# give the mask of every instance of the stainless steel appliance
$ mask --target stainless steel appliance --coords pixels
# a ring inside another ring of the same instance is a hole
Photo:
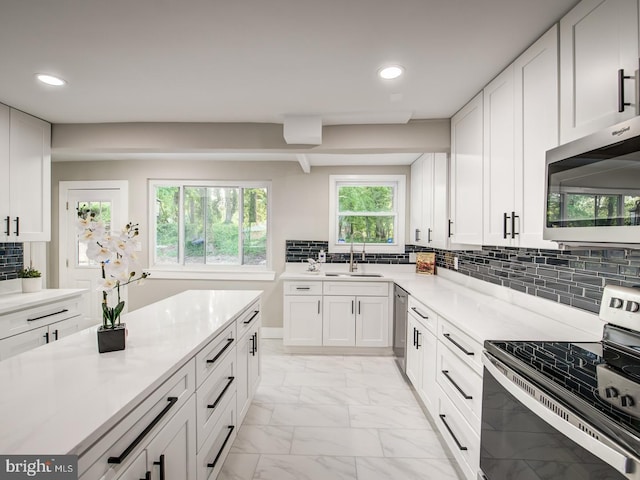
[[[625,245],[640,243],[640,116],[599,132],[548,151],[546,155],[546,202],[543,237],[564,244],[586,244]]]
[[[640,479],[640,331],[640,289],[606,286],[599,315],[606,323],[601,342],[585,343],[530,341],[485,341],[480,466],[479,478],[491,480],[528,479],[598,480],[611,479]]]
[[[408,314],[408,293],[397,285],[395,285],[394,294],[394,306],[393,349],[396,360],[402,371],[406,371],[406,338]]]

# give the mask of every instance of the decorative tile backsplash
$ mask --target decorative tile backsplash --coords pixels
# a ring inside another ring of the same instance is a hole
[[[0,281],[14,279],[18,278],[18,273],[23,267],[23,243],[0,243]]]
[[[436,266],[453,270],[454,257],[458,257],[458,272],[485,281],[591,312],[598,313],[603,287],[609,284],[633,287],[640,287],[640,250],[622,249],[580,249],[565,251],[484,246],[481,251],[449,251],[406,245],[404,254],[367,254],[364,263],[409,264],[409,252],[422,251],[436,251]],[[328,242],[300,241],[287,241],[287,262],[304,262],[308,258],[317,258],[320,249],[328,250]],[[344,263],[349,261],[349,254],[327,254],[327,262]]]

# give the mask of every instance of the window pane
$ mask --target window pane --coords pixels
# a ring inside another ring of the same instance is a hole
[[[205,264],[205,249],[206,201],[206,188],[202,187],[185,187],[184,192],[184,229],[185,249],[184,260],[185,264]]]
[[[395,240],[394,230],[395,216],[342,216],[341,214],[338,218],[338,243],[351,243],[352,241],[358,243],[383,244],[392,244]]]
[[[156,237],[155,240],[155,264],[177,264],[179,257],[179,203],[180,187],[164,187],[158,186],[155,190]]]
[[[625,225],[640,225],[640,196],[624,196],[624,205]]]
[[[111,202],[92,201],[88,202],[78,202],[76,206],[77,209],[84,210],[89,209],[94,215],[94,220],[104,224],[105,232],[111,232]],[[77,266],[82,267],[96,267],[100,265],[100,263],[87,257],[86,252],[89,243],[76,241],[77,260]]]
[[[206,252],[206,264],[235,265],[240,264],[239,245],[239,224],[238,205],[239,189],[234,187],[227,188],[217,187],[207,188],[208,193]]]
[[[391,186],[338,186],[338,208],[340,212],[390,212],[394,211],[393,200],[394,188]]]
[[[243,190],[244,203],[243,206],[244,215],[243,222],[243,264],[250,265],[266,265],[267,261],[267,192],[266,188],[248,188]]]

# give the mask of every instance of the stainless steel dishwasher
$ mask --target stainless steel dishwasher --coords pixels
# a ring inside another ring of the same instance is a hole
[[[408,314],[408,293],[397,285],[395,285],[394,294],[394,309],[393,348],[395,357],[398,364],[403,372],[406,370],[406,338]]]

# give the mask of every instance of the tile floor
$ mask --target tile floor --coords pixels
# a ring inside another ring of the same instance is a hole
[[[412,392],[399,371],[392,357],[296,355],[285,354],[280,340],[262,340],[262,380],[253,402],[223,467],[219,480],[413,480],[460,480],[440,437],[426,418]]]

